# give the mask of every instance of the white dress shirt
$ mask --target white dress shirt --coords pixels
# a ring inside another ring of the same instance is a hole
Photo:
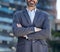
[[[27,8],[26,8],[31,21],[32,24],[35,16],[36,8],[33,10],[32,11]]]

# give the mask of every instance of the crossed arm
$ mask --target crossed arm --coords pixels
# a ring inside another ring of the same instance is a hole
[[[35,27],[34,28],[35,32],[41,31],[42,29]],[[21,27],[23,26],[20,24],[16,24],[18,28]],[[28,39],[28,36],[26,35],[22,36],[25,37]]]
[[[42,29],[35,27],[34,28],[35,32],[41,31]],[[16,23],[17,27],[22,27],[22,25],[21,24],[17,24]]]

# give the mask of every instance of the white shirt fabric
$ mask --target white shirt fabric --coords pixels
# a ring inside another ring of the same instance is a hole
[[[35,16],[36,8],[35,9],[31,11],[27,8],[26,8],[31,21],[32,24]]]

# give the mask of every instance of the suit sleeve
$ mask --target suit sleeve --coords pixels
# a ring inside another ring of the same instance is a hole
[[[17,36],[17,37],[26,35],[34,32],[34,27],[26,27],[28,28],[21,27],[17,27],[17,24],[21,24],[21,19],[20,15],[22,14],[16,13],[13,15],[13,22],[12,27],[14,35]]]
[[[50,21],[48,17],[48,14],[47,16],[46,14],[45,19],[43,23],[43,27],[41,28],[44,28],[40,31],[35,33],[33,33],[29,35],[28,34],[29,39],[51,39],[51,30],[50,25]]]

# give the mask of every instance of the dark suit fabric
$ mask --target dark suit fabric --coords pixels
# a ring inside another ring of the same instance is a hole
[[[17,52],[48,52],[48,47],[47,46],[46,39],[50,39],[51,36],[49,35],[51,35],[50,26],[49,18],[48,13],[47,15],[44,11],[40,10],[37,9],[35,15],[33,23],[31,23],[31,21],[26,9],[24,10],[18,11],[14,14],[13,19],[13,31],[14,35],[18,37],[17,50]],[[37,32],[34,31],[34,27],[37,27],[43,29],[41,31]],[[26,39],[21,38],[19,37],[23,36],[26,35],[28,36],[28,40]],[[17,23],[22,25],[22,27],[17,27],[16,25]]]

